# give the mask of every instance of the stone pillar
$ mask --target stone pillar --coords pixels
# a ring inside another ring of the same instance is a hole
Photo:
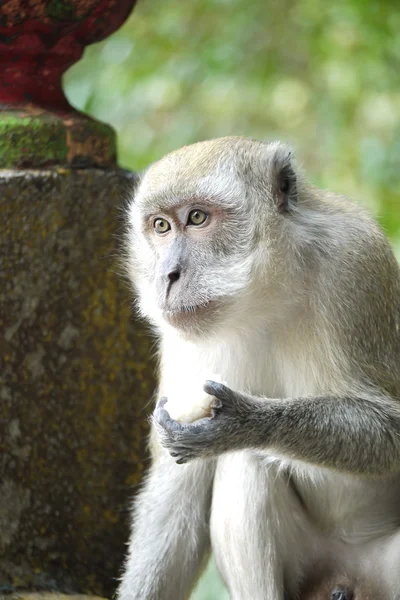
[[[0,593],[50,591],[111,596],[119,574],[128,537],[128,502],[142,476],[147,428],[148,403],[153,391],[151,345],[142,324],[134,320],[129,289],[122,282],[116,257],[122,228],[120,210],[135,176],[116,167],[114,133],[111,128],[81,115],[70,107],[60,86],[63,71],[81,56],[84,45],[98,40],[112,32],[126,19],[135,0],[8,0],[0,5]]]

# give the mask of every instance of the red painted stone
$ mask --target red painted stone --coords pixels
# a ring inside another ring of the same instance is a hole
[[[136,0],[0,0],[0,104],[1,108],[24,107],[31,104],[50,110],[63,112],[73,110],[66,99],[61,86],[62,74],[81,57],[85,46],[101,40],[121,26],[135,5]]]

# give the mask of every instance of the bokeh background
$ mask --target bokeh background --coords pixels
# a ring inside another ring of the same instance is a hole
[[[65,78],[66,94],[74,106],[114,126],[118,133],[119,165],[139,171],[169,151],[192,142],[225,135],[244,135],[266,140],[279,138],[291,142],[312,183],[342,193],[368,206],[375,214],[390,237],[396,252],[400,258],[400,5],[398,0],[336,0],[332,3],[321,0],[189,0],[141,0],[123,27],[106,41],[88,48],[83,59],[68,72]],[[193,596],[195,600],[228,599],[211,566]]]

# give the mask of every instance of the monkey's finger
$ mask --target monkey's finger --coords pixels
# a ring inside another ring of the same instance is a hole
[[[168,402],[168,398],[166,397],[162,397],[157,401],[155,409],[156,410],[160,408],[164,408],[165,404]]]
[[[211,408],[211,417],[214,418],[218,416],[221,412],[223,408],[223,403],[220,399],[216,398],[212,401],[210,408]]]
[[[157,421],[160,424],[162,420],[167,420],[165,419],[170,418],[170,416],[167,410],[163,408],[165,402],[158,401],[155,409],[153,413],[153,419]]]
[[[174,432],[182,429],[182,426],[175,420],[171,418],[167,410],[163,408],[156,408],[154,413],[154,417],[157,422],[162,428],[168,432]]]
[[[203,388],[206,393],[222,400],[229,398],[232,392],[228,387],[221,383],[209,380],[207,380],[204,385]]]

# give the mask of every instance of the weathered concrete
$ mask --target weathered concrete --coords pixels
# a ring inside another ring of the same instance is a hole
[[[46,589],[111,596],[122,563],[128,532],[127,501],[142,476],[148,405],[153,389],[151,356],[151,344],[142,325],[133,319],[130,293],[117,274],[117,234],[121,227],[118,211],[131,183],[132,175],[119,171],[53,169],[48,171],[0,171],[0,592],[16,589]]]

